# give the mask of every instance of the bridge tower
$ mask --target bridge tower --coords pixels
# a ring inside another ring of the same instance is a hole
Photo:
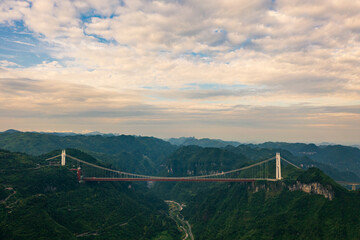
[[[276,180],[280,180],[282,179],[281,174],[281,159],[280,154],[278,151],[276,154]]]
[[[77,169],[77,178],[80,184],[81,181],[82,183],[82,174],[80,165]]]
[[[66,158],[66,151],[64,150],[62,150],[61,159],[61,166],[65,166]]]

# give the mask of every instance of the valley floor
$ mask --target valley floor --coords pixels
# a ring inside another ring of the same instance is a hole
[[[169,207],[169,215],[176,223],[178,227],[185,235],[182,239],[183,240],[194,240],[194,237],[189,222],[185,220],[182,214],[180,213],[183,208],[183,206],[177,202],[176,202],[172,200],[165,200]]]

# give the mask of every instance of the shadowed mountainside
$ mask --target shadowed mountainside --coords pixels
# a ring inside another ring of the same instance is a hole
[[[174,222],[166,216],[167,206],[162,201],[151,194],[141,184],[121,183],[90,183],[78,184],[75,173],[70,171],[68,167],[53,167],[44,165],[43,158],[33,157],[23,154],[0,150],[0,239],[76,239],[80,237],[85,239],[179,239],[180,235]],[[77,150],[70,150],[72,155],[98,164],[94,158]]]

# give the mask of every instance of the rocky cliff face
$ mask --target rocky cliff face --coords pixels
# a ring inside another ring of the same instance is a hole
[[[288,189],[291,191],[301,190],[301,191],[312,194],[316,194],[321,195],[330,200],[332,200],[334,197],[334,191],[333,191],[331,186],[324,186],[321,184],[316,182],[308,184],[300,183],[302,182],[297,181],[296,183],[290,186],[288,186]]]
[[[306,193],[312,194],[316,194],[321,195],[330,200],[334,200],[334,192],[331,185],[323,185],[317,182],[306,184],[296,180],[296,184],[289,185],[283,182],[268,184],[257,184],[253,183],[253,184],[248,186],[248,190],[254,193],[258,192],[262,190],[271,191],[281,191],[287,188],[288,190],[293,191],[298,191],[296,190],[302,191]]]

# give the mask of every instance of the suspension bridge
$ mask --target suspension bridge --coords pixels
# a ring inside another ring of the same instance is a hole
[[[212,173],[203,175],[178,177],[173,177],[151,176],[125,172],[108,168],[91,163],[67,154],[65,150],[62,150],[62,153],[53,157],[46,159],[47,160],[53,160],[61,157],[60,165],[65,167],[68,158],[76,164],[77,168],[73,168],[69,169],[77,172],[77,177],[79,181],[128,181],[167,182],[171,181],[180,182],[243,182],[266,181],[277,181],[282,179],[281,170],[281,160],[299,169],[301,168],[281,157],[280,153],[276,153],[276,156],[258,162],[251,165],[245,166],[237,169]],[[271,170],[269,163],[275,160],[275,169]]]

